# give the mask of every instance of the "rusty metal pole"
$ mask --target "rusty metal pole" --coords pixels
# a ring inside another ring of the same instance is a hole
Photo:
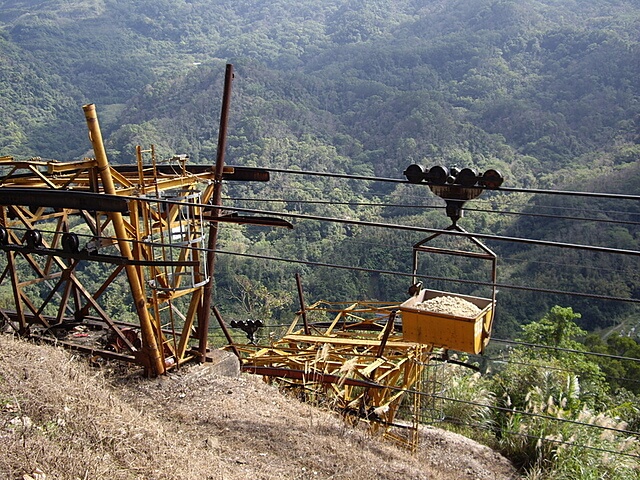
[[[301,309],[301,313],[303,320],[304,329],[305,335],[309,335],[310,333],[306,311],[306,307],[304,299],[303,290],[301,281],[301,277],[299,273],[296,273],[295,276]]]
[[[125,268],[141,326],[141,331],[149,361],[149,366],[152,370],[152,374],[159,375],[165,373],[164,359],[159,350],[155,332],[146,304],[146,300],[142,286],[136,267],[132,264],[127,264]],[[88,104],[83,107],[89,131],[89,136],[96,158],[97,165],[105,193],[110,194],[116,194],[116,191],[103,142],[94,104]],[[121,254],[129,260],[133,260],[132,251],[121,212],[108,212],[114,228]]]
[[[214,175],[214,188],[211,202],[216,208],[212,208],[212,217],[219,217],[221,212],[222,198],[222,184],[227,136],[227,131],[233,74],[233,65],[227,63],[226,67],[224,88],[219,131],[216,161]],[[219,222],[214,221],[210,223],[207,250],[207,273],[210,278],[204,288],[202,306],[198,316],[199,320],[198,328],[200,361],[205,363],[207,350],[209,324],[215,265],[215,254],[217,242]]]
[[[397,314],[397,310],[392,310],[390,314],[386,325],[383,333],[383,337],[379,346],[378,351],[376,356],[379,358],[383,355],[385,347],[391,332],[393,330],[396,316]]]
[[[215,316],[218,321],[230,347],[238,359],[241,359],[241,355],[239,351],[235,345],[233,340],[219,311],[216,306],[212,306],[212,310]]]

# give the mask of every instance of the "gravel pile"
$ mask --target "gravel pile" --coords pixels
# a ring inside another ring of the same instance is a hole
[[[479,307],[472,303],[462,298],[453,296],[440,296],[424,301],[415,305],[416,309],[437,313],[446,314],[459,317],[472,318],[476,317],[481,311]]]

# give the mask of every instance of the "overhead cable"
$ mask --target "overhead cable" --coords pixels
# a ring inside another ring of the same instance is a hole
[[[596,447],[591,445],[581,444],[571,441],[563,440],[552,438],[548,435],[544,437],[538,436],[517,431],[509,430],[501,428],[500,431],[507,434],[539,441],[572,447],[582,448],[598,452],[624,456],[636,459],[640,459],[640,456],[635,454],[608,449],[600,447]],[[478,423],[465,422],[455,419],[448,419],[447,421],[454,424],[476,428],[486,429],[486,425]]]
[[[394,204],[379,202],[344,202],[329,200],[301,200],[274,198],[266,198],[260,199],[256,198],[228,197],[225,200],[253,202],[271,203],[269,202],[283,203],[331,205],[342,205],[355,207],[362,206],[375,206],[387,208],[442,209],[447,208],[443,205],[405,204]],[[511,215],[564,220],[574,220],[602,223],[610,223],[628,225],[640,225],[640,222],[620,220],[595,218],[589,217],[564,216],[560,215],[510,211],[504,210],[494,210],[466,207],[465,206],[464,211],[471,211],[483,213]],[[623,212],[614,212],[617,213],[625,213]]]
[[[492,363],[510,365],[529,366],[527,367],[544,368],[545,370],[556,371],[578,375],[582,373],[573,369],[572,369],[547,365],[541,366],[542,365],[525,362],[521,362],[510,359],[512,358],[505,359],[497,357],[493,357],[483,356],[484,359]],[[640,384],[640,380],[623,377],[618,377],[611,375],[607,375],[604,371],[603,373],[607,380],[612,380],[629,383]]]
[[[449,230],[415,226],[365,221],[294,213],[278,211],[259,210],[225,206],[224,209],[233,211],[258,213],[273,216],[282,216],[301,219],[330,222],[354,225],[375,227],[417,232],[432,233],[462,237],[518,243],[541,246],[575,249],[601,253],[635,256],[640,257],[640,251],[588,245],[559,242],[503,236],[488,234],[464,232],[455,230]]]
[[[562,352],[579,354],[604,358],[608,358],[634,362],[640,362],[640,358],[628,357],[614,355],[596,352],[586,351],[574,349],[529,343],[515,340],[509,340],[496,338],[492,338],[492,341],[506,344],[510,344],[532,348],[544,349]]]
[[[573,292],[503,284],[451,278],[430,276],[420,274],[419,277],[425,279],[454,282],[475,285],[526,291],[559,295],[565,295],[603,300],[624,302],[629,303],[640,303],[640,299],[600,295],[577,292]],[[217,250],[216,253],[259,259],[284,262],[339,269],[377,274],[384,274],[412,278],[415,276],[409,273],[360,267],[326,263],[289,258],[278,257],[256,254],[233,252],[221,250]]]
[[[640,196],[636,195],[602,193],[592,192],[569,191],[555,190],[533,189],[506,187],[501,187],[487,190],[502,192],[524,193],[554,195],[559,195],[578,196],[594,198],[602,198],[624,200],[640,200]],[[417,184],[413,184],[404,179],[387,178],[379,177],[355,175],[333,173],[312,171],[282,169],[274,168],[263,168],[265,170],[276,173],[280,173],[327,177],[332,178],[339,178],[371,181],[393,183],[399,183],[411,185],[421,185],[428,186],[428,183]],[[485,189],[487,188],[478,186],[473,188],[480,188]]]

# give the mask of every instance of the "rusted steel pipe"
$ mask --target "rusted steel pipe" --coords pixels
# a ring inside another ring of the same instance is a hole
[[[310,333],[306,312],[306,307],[304,299],[302,286],[301,281],[301,276],[296,272],[295,276],[301,309],[301,314],[303,319],[304,331],[306,335],[309,335]]]
[[[0,205],[13,205],[43,207],[60,208],[82,210],[94,210],[106,212],[116,211],[124,213],[128,212],[128,206],[126,200],[118,196],[79,191],[65,190],[46,190],[42,188],[26,188],[4,187],[0,189]]]
[[[135,266],[128,263],[125,268],[136,308],[140,322],[142,336],[152,374],[159,375],[165,373],[164,359],[159,348],[151,318],[147,309],[145,294]],[[102,138],[97,116],[95,105],[89,104],[83,107],[89,131],[89,136],[95,154],[98,171],[106,194],[117,194],[115,187]],[[120,212],[110,212],[109,215],[113,225],[121,254],[129,260],[133,260],[133,256],[124,222]]]
[[[227,341],[236,357],[241,360],[241,356],[239,351],[235,345],[227,327],[226,326],[220,313],[216,306],[212,306],[212,310],[227,340]]]
[[[242,366],[241,369],[243,372],[265,376],[284,378],[289,378],[299,380],[310,383],[341,384],[345,385],[369,388],[387,388],[387,387],[373,381],[362,380],[355,378],[344,377],[340,375],[311,371],[297,370],[284,367],[261,366],[248,364]]]
[[[222,198],[222,185],[227,135],[227,130],[229,114],[233,75],[233,65],[227,64],[226,68],[223,98],[221,112],[216,161],[214,173],[214,188],[211,202],[214,206],[212,213],[212,217],[219,217],[221,212]],[[198,324],[200,361],[205,362],[206,358],[212,289],[213,289],[213,278],[215,267],[215,257],[218,233],[218,222],[214,221],[210,223],[207,250],[207,273],[209,280],[203,290],[203,299],[200,311],[198,313]]]
[[[387,342],[391,332],[393,329],[397,312],[397,310],[392,310],[389,316],[385,329],[383,333],[383,337],[377,353],[378,358],[382,357]]]

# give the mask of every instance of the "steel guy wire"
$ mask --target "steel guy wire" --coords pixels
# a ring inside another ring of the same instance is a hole
[[[600,425],[548,415],[532,412],[517,410],[513,408],[505,407],[467,400],[458,399],[440,395],[423,392],[413,389],[405,389],[388,385],[379,387],[399,391],[420,395],[456,403],[462,403],[468,405],[487,408],[505,413],[516,414],[546,420],[598,429],[603,430],[610,431],[627,435],[640,436],[640,432]]]
[[[512,237],[505,237],[483,234],[476,234],[423,227],[419,227],[371,222],[279,212],[274,212],[231,207],[225,207],[225,209],[246,212],[255,212],[299,218],[348,224],[386,228],[418,232],[439,233],[458,236],[518,242],[537,245],[579,249],[600,252],[624,255],[640,256],[640,251],[617,249],[612,248],[524,239]],[[604,300],[619,301],[629,303],[640,303],[640,299],[591,294],[587,293],[565,291],[505,284],[492,283],[469,280],[437,277],[420,274],[421,278],[493,287],[552,294],[565,295]],[[312,265],[361,271],[372,273],[378,273],[412,277],[414,275],[399,272],[333,264],[275,257],[235,253],[215,250],[219,253],[233,254],[243,256],[249,256],[292,263],[303,263]],[[192,247],[194,250],[207,251],[209,249]],[[144,244],[154,245],[152,242],[140,242]]]
[[[608,354],[597,352],[585,351],[560,347],[536,344],[514,340],[509,340],[496,338],[492,338],[492,341],[502,343],[528,347],[533,348],[544,349],[562,352],[580,354],[604,358],[609,358],[633,362],[640,362],[640,358],[628,357]]]
[[[574,447],[587,449],[603,453],[607,453],[624,456],[636,459],[640,459],[640,455],[617,451],[588,445],[580,444],[573,442],[546,437],[542,437],[515,431],[503,429],[501,427],[500,431],[512,435],[539,441]],[[456,419],[448,419],[447,422],[469,427],[486,429],[486,426],[479,423],[463,422]]]
[[[483,187],[473,187],[496,192],[530,193],[541,194],[571,196],[579,196],[593,198],[601,198],[625,200],[640,200],[640,196],[636,195],[602,193],[592,192],[569,191],[557,190],[533,189],[506,187],[500,187],[496,189],[490,189]],[[428,183],[413,184],[404,179],[378,177],[322,172],[315,171],[293,170],[273,168],[263,168],[264,170],[276,173],[282,173],[337,178],[394,183],[400,183],[410,185],[417,185],[428,186]]]
[[[430,276],[420,274],[418,277],[431,280],[455,282],[459,283],[491,287],[495,285],[498,288],[513,289],[517,290],[560,295],[565,295],[603,300],[617,301],[629,303],[640,303],[640,299],[608,296],[602,295],[537,288],[496,283],[484,282],[469,280]],[[278,257],[256,254],[233,252],[221,250],[215,252],[219,253],[244,257],[277,261],[281,261],[287,263],[296,263],[314,266],[333,268],[379,274],[384,274],[414,278],[413,274],[401,272],[342,265],[288,258]]]
[[[417,232],[448,235],[460,237],[509,242],[551,247],[568,248],[596,252],[623,255],[636,256],[640,257],[640,250],[616,249],[616,248],[540,240],[517,237],[502,236],[490,234],[463,232],[455,230],[449,230],[398,224],[394,224],[321,216],[278,211],[260,210],[226,206],[221,209],[226,210],[249,213],[257,213],[275,216],[281,216],[300,219],[332,222],[352,225],[367,226]]]
[[[510,365],[530,366],[539,368],[541,366],[532,363],[515,361],[509,358],[503,359],[496,357],[483,356],[483,360],[484,359],[492,363]],[[548,365],[544,365],[544,369],[575,374],[579,374],[580,372],[568,368],[556,367]],[[608,380],[614,380],[623,381],[631,383],[636,383],[640,384],[640,380],[621,377],[617,377],[609,375],[607,375],[602,372]]]
[[[226,200],[237,201],[270,203],[268,202],[281,203],[332,205],[361,206],[373,206],[389,208],[434,209],[445,209],[445,205],[404,204],[398,204],[375,202],[364,202],[321,200],[302,200],[275,198],[265,198],[227,197]],[[598,223],[607,223],[638,226],[640,222],[624,220],[607,219],[587,217],[566,216],[560,215],[511,211],[503,210],[493,210],[468,207],[463,210],[484,213],[540,218],[577,221],[582,221]],[[627,212],[608,212],[611,213],[629,213]]]

